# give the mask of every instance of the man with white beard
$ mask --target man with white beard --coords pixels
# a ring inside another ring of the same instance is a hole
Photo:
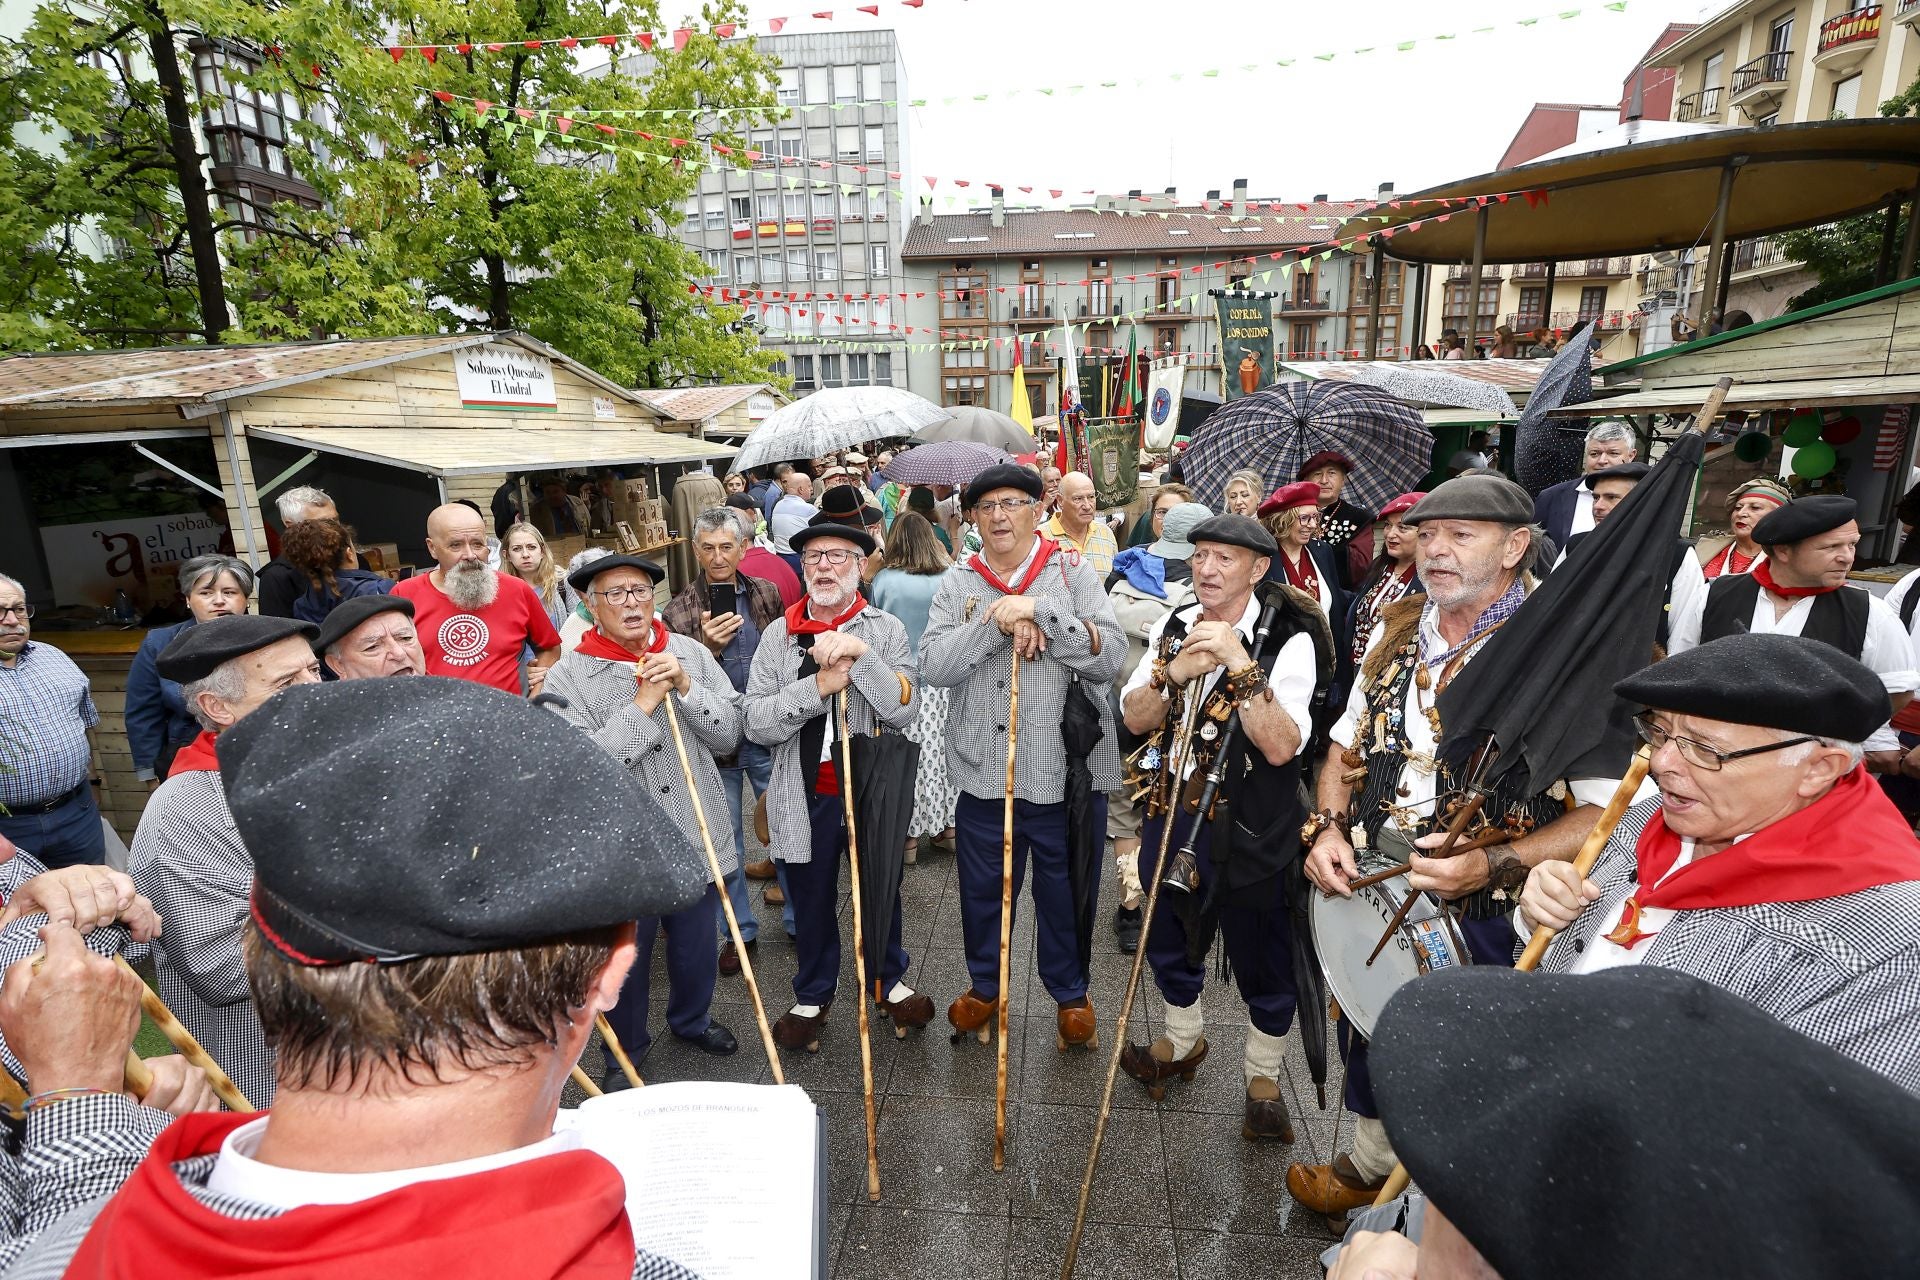
[[[561,642],[538,596],[525,581],[490,568],[486,519],[463,503],[437,507],[428,518],[426,546],[438,566],[429,574],[413,576],[397,585],[391,595],[413,601],[418,638],[427,660],[427,674],[477,681],[515,694],[521,692],[519,660],[526,645],[535,650],[529,681],[536,692],[547,668],[561,656]]]

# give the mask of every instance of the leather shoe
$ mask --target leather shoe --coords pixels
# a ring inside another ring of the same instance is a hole
[[[1142,912],[1140,908],[1117,907],[1115,912],[1113,927],[1118,944],[1119,951],[1123,954],[1132,955],[1137,952],[1142,928]]]
[[[954,1030],[950,1039],[956,1044],[964,1034],[975,1033],[982,1044],[989,1042],[997,1021],[997,1000],[980,996],[970,987],[964,994],[953,1001],[948,1008],[947,1017]]]
[[[1164,1100],[1167,1082],[1176,1077],[1183,1082],[1191,1082],[1198,1067],[1206,1059],[1209,1049],[1207,1040],[1202,1036],[1183,1058],[1172,1058],[1172,1043],[1163,1035],[1146,1047],[1129,1042],[1122,1050],[1120,1065],[1132,1077],[1144,1084],[1155,1102]]]
[[[1251,1140],[1275,1140],[1291,1144],[1295,1139],[1295,1132],[1277,1081],[1270,1077],[1257,1076],[1247,1084],[1243,1121],[1242,1137]]]
[[[830,1002],[820,1008],[819,1013],[810,1017],[801,1015],[791,1010],[781,1016],[771,1027],[773,1037],[777,1045],[787,1050],[803,1050],[810,1053],[818,1053],[820,1032],[831,1006]]]
[[[710,1021],[708,1026],[700,1035],[688,1037],[676,1034],[677,1038],[703,1052],[715,1056],[725,1056],[734,1054],[738,1048],[737,1040],[729,1030],[719,1023]]]
[[[1063,1052],[1069,1047],[1084,1047],[1090,1050],[1098,1050],[1097,1026],[1094,1008],[1088,998],[1084,996],[1076,1000],[1061,1004],[1057,1008],[1057,1048]]]
[[[1361,1178],[1348,1155],[1342,1153],[1329,1165],[1291,1164],[1285,1173],[1285,1185],[1290,1195],[1303,1206],[1325,1217],[1327,1226],[1337,1232],[1343,1230],[1342,1219],[1349,1212],[1372,1204],[1385,1179],[1369,1182]]]
[[[936,1011],[932,999],[923,993],[915,992],[902,1001],[894,1002],[881,998],[877,1001],[883,1013],[894,1025],[896,1038],[905,1039],[908,1031],[923,1028],[931,1022]]]
[[[719,954],[717,965],[719,974],[728,976],[740,974],[742,968],[740,955],[732,940],[728,940],[723,946]],[[747,953],[750,957],[756,955],[757,938],[746,942]]]
[[[772,880],[777,878],[777,871],[771,858],[766,858],[758,861],[747,863],[743,869],[743,873],[749,880]]]
[[[784,905],[787,900],[778,883],[770,883],[764,891],[764,901],[770,905]]]

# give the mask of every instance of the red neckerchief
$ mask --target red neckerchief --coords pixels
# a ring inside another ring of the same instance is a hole
[[[1016,586],[1008,586],[986,562],[984,552],[977,552],[969,558],[968,563],[970,567],[1004,595],[1021,596],[1038,578],[1045,566],[1061,549],[1059,543],[1042,535],[1037,535],[1039,547],[1027,572]]]
[[[584,635],[576,647],[577,651],[587,656],[613,662],[639,663],[640,657],[605,635],[599,628],[595,627]],[[662,622],[656,617],[652,622],[647,654],[659,653],[666,648],[668,631]]]
[[[631,1276],[636,1250],[625,1207],[625,1185],[611,1163],[578,1149],[461,1177],[419,1182],[352,1204],[305,1206],[258,1221],[229,1217],[195,1200],[171,1167],[178,1161],[216,1154],[228,1134],[259,1115],[203,1113],[184,1116],[164,1130],[119,1193],[105,1203],[65,1273],[85,1280],[286,1279],[323,1275],[332,1280],[382,1280],[411,1275],[499,1274],[519,1278],[595,1277],[617,1280]]]
[[[1609,939],[1628,949],[1649,935],[1638,930],[1639,915],[1647,908],[1696,909],[1817,900],[1920,878],[1920,844],[1896,808],[1860,766],[1855,768],[1816,803],[1716,854],[1694,860],[1663,880],[1681,853],[1681,838],[1666,826],[1663,813],[1657,813],[1642,832],[1637,845],[1639,889],[1628,899]]]
[[[169,777],[182,773],[198,771],[218,772],[219,765],[215,751],[216,738],[212,732],[204,731],[177,752],[169,769]]]
[[[809,599],[804,597],[784,611],[790,635],[817,634],[834,631],[868,606],[861,593],[856,592],[849,607],[837,617],[825,623],[813,618],[808,611]]]
[[[1306,593],[1317,597],[1319,584],[1311,553],[1306,548],[1302,549],[1300,563],[1297,567],[1282,547],[1278,556],[1288,583]]]
[[[1761,556],[1759,552],[1742,562],[1737,559],[1736,542],[1730,542],[1709,560],[1703,570],[1703,576],[1710,581],[1724,574],[1739,575],[1747,572]]]
[[[1770,573],[1770,561],[1763,561],[1752,569],[1752,575],[1763,589],[1781,598],[1801,598],[1830,593],[1841,588],[1824,586],[1810,587],[1790,587],[1777,584]]]

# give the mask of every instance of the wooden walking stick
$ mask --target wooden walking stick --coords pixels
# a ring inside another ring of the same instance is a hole
[[[604,1014],[595,1014],[595,1025],[602,1037],[604,1043],[632,1087],[637,1088],[643,1087],[644,1083],[633,1063]]]
[[[0,1113],[21,1120],[25,1115],[25,1104],[28,1096],[18,1081],[2,1067],[0,1067]]]
[[[844,688],[837,693],[841,747],[840,780],[844,803],[851,879],[851,903],[856,975],[859,997],[857,1001],[866,1133],[868,1194],[870,1202],[878,1202],[881,1196],[877,1150],[877,1133],[865,963],[860,872],[853,793],[847,702],[847,692]]]
[[[997,1044],[995,1132],[993,1162],[995,1171],[1003,1170],[1005,1159],[1006,1104],[1008,1063],[1008,1011],[1010,972],[1011,920],[1013,901],[1013,820],[1015,801],[1015,771],[1017,746],[1020,655],[1016,646],[1011,652],[1010,697],[1007,726],[1007,755],[1003,828],[1003,874],[1000,921],[999,985],[996,1015]]]
[[[603,1096],[603,1090],[577,1062],[571,1070],[571,1078],[582,1090],[589,1097]]]
[[[775,1083],[784,1084],[783,1071],[754,973],[751,958],[743,938],[726,886],[675,711],[673,693],[669,690],[662,703],[701,835],[705,855],[751,999],[759,1029]]]
[[[205,1073],[216,1094],[231,1112],[252,1113],[257,1110],[245,1097],[227,1074],[211,1057],[168,1008],[160,996],[143,982],[141,1001],[143,1010],[161,1031],[173,1048]],[[128,973],[135,973],[123,957],[116,956],[116,963]]]
[[[1650,749],[1643,745],[1633,756],[1610,801],[1573,860],[1573,867],[1583,879],[1589,874],[1611,835],[1632,803],[1635,794],[1650,769]],[[1516,970],[1524,972],[1537,969],[1557,931],[1545,925],[1536,928],[1515,966]],[[1410,1179],[1405,1164],[1397,1163],[1374,1201],[1377,1206],[1386,1203],[1405,1191]]]

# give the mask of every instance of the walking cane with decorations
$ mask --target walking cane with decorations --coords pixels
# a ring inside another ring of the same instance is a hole
[[[853,790],[846,689],[838,693],[838,712],[841,747],[840,779],[844,805],[850,868],[853,940],[858,991],[857,1012],[861,1052],[862,1080],[866,1135],[868,1192],[869,1200],[876,1203],[880,1198],[879,1169],[877,1159],[877,1131],[863,934],[863,912]]]
[[[142,1009],[161,1031],[173,1048],[205,1073],[216,1094],[231,1112],[252,1113],[257,1110],[245,1097],[227,1074],[213,1059],[167,1007],[161,997],[141,981]],[[116,963],[129,974],[134,972],[123,957],[115,956]]]
[[[1000,923],[999,980],[996,1016],[997,1029],[996,1104],[993,1162],[996,1172],[1004,1169],[1008,1059],[1008,989],[1010,977],[1011,919],[1012,914],[1015,786],[1015,774],[1017,743],[1020,654],[1016,646],[1011,652],[1010,697],[1007,726],[1007,751],[1003,827],[1003,872]]]

